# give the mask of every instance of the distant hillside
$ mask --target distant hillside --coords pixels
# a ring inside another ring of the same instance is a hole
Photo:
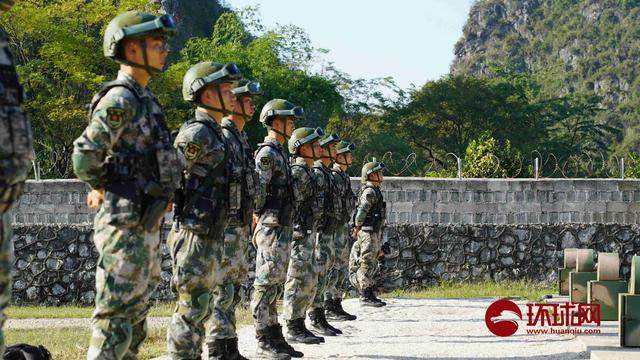
[[[602,113],[601,120],[625,129],[623,138],[612,140],[612,148],[619,151],[640,150],[640,80],[639,76],[640,56],[640,0],[478,0],[472,8],[462,36],[455,48],[456,57],[451,67],[452,73],[479,75],[485,74],[492,63],[508,65],[520,71],[527,71],[535,74],[542,84],[544,93],[548,95],[560,95],[569,92],[594,93],[602,98],[602,105],[609,110]]]

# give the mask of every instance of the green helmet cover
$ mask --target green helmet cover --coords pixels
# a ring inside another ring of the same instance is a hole
[[[293,116],[296,118],[304,118],[304,112],[303,108],[296,105],[286,100],[280,99],[273,99],[266,103],[261,112],[259,121],[266,127],[271,127],[271,123],[274,117],[279,116],[284,117],[289,116]]]
[[[126,59],[119,58],[118,49],[120,41],[127,38],[138,38],[151,35],[173,36],[176,31],[176,24],[173,18],[169,15],[155,15],[150,13],[135,11],[130,11],[120,14],[110,21],[106,28],[103,40],[103,48],[104,56],[122,62]]]
[[[335,134],[330,134],[326,136],[321,140],[320,141],[320,145],[323,147],[327,147],[328,145],[336,143],[340,141],[340,139],[338,135],[334,133]]]
[[[200,62],[189,69],[185,74],[183,78],[183,84],[182,91],[184,100],[194,103],[198,101],[197,97],[199,91],[209,84],[217,84],[237,80],[241,75],[239,70],[236,65],[232,63],[224,64],[212,62]]]
[[[298,129],[294,130],[288,142],[289,153],[293,155],[298,155],[298,151],[300,147],[304,145],[312,142],[317,141],[324,135],[324,131],[320,128],[303,127]]]
[[[369,175],[374,173],[376,172],[380,172],[384,171],[385,167],[385,164],[376,160],[376,158],[373,158],[371,162],[366,163],[362,168],[361,175],[361,182],[365,184],[368,180]]]
[[[356,145],[353,143],[349,143],[348,141],[342,140],[341,139],[336,146],[336,150],[337,154],[341,154],[352,153],[356,150]]]

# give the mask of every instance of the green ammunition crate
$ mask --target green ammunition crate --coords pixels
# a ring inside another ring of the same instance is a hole
[[[640,347],[640,295],[626,294],[619,294],[619,332],[620,346],[625,347]]]
[[[571,271],[575,270],[571,268],[560,268],[558,272],[558,291],[560,295],[569,295],[569,288],[570,290],[569,281],[569,276]]]
[[[569,296],[570,302],[575,303],[587,303],[588,293],[588,282],[597,279],[597,272],[571,272],[569,281],[571,290]]]
[[[588,293],[587,302],[591,304],[600,304],[601,321],[618,321],[618,295],[627,292],[628,285],[626,281],[616,280],[596,280],[588,282]]]

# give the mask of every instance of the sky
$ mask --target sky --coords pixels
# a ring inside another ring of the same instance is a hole
[[[315,47],[331,50],[325,57],[335,64],[337,68],[349,74],[354,78],[370,78],[393,76],[399,86],[405,88],[412,84],[419,86],[430,80],[435,80],[448,73],[450,65],[454,57],[453,50],[455,44],[462,35],[462,29],[474,0],[252,0],[225,0],[227,4],[237,9],[258,4],[262,21],[267,28],[280,24],[295,24],[306,30]]]

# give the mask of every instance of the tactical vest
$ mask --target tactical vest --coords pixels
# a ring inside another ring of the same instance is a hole
[[[383,198],[382,193],[378,187],[375,187],[366,185],[361,189],[360,196],[364,191],[365,189],[369,188],[375,190],[377,201],[369,211],[362,225],[362,230],[372,230],[375,232],[379,232],[383,227],[385,222],[386,216],[386,203]]]
[[[195,123],[199,123],[203,125],[224,145],[225,155],[222,161],[215,167],[207,168],[207,173],[204,177],[193,173],[183,177],[183,187],[176,192],[176,206],[175,219],[179,225],[185,227],[198,234],[211,234],[212,230],[226,226],[227,215],[229,200],[229,193],[228,178],[229,174],[228,147],[222,135],[218,133],[214,127],[206,121],[195,119],[191,119],[184,124],[183,128]]]
[[[341,171],[337,171],[332,169],[332,173],[343,183],[343,193],[339,195],[337,200],[340,204],[339,220],[340,224],[346,224],[351,220],[351,215],[355,208],[356,198],[351,188],[350,180],[348,176],[345,172]]]
[[[114,146],[105,160],[106,177],[105,182],[105,191],[116,195],[105,194],[105,199],[110,201],[114,207],[113,211],[118,211],[117,198],[124,198],[140,206],[141,212],[140,223],[147,231],[154,231],[159,221],[164,215],[165,210],[176,188],[180,185],[181,171],[176,152],[172,145],[170,133],[162,114],[153,114],[158,125],[157,129],[155,147],[145,152],[137,152],[132,149]],[[140,105],[132,122],[133,126],[140,127],[140,120],[149,114],[148,105],[128,82],[120,80],[105,83],[89,104],[89,118],[90,120],[100,100],[112,89],[116,87],[124,87],[134,94]],[[157,103],[157,99],[151,99]]]
[[[257,191],[256,187],[258,182],[257,174],[255,170],[255,163],[250,148],[246,146],[244,141],[237,135],[237,130],[223,125],[222,128],[228,131],[236,140],[240,145],[242,153],[241,156],[243,163],[241,164],[242,172],[230,172],[229,183],[229,205],[228,207],[229,225],[236,226],[246,226],[251,224],[252,215],[254,210],[254,198]]]
[[[314,189],[313,194],[295,209],[294,222],[294,230],[304,233],[308,233],[308,232],[313,230],[314,222],[314,213],[316,201],[316,196],[317,188],[314,180],[313,175],[308,167],[299,164],[295,164],[290,167],[299,167],[303,169],[307,174],[309,178],[312,183],[312,188]]]
[[[5,213],[21,194],[23,185],[30,171],[33,154],[32,136],[30,123],[20,107],[24,99],[23,90],[19,83],[12,56],[9,51],[6,37],[0,28],[0,59],[4,60],[0,62],[0,214]]]
[[[260,215],[268,211],[273,212],[277,214],[279,224],[282,226],[291,226],[293,218],[293,205],[294,201],[293,192],[293,182],[290,166],[285,166],[286,182],[283,184],[276,184],[270,181],[266,189],[266,196],[264,205],[261,209],[257,209],[256,213]],[[275,150],[282,156],[285,164],[288,163],[287,159],[279,148],[270,143],[259,143],[255,154],[258,154],[261,149],[268,146]]]
[[[323,175],[327,184],[323,198],[321,199],[323,211],[318,221],[318,230],[322,232],[329,232],[333,231],[336,225],[334,200],[338,194],[334,194],[334,187],[332,178],[330,172],[323,166],[313,167],[319,170]]]

